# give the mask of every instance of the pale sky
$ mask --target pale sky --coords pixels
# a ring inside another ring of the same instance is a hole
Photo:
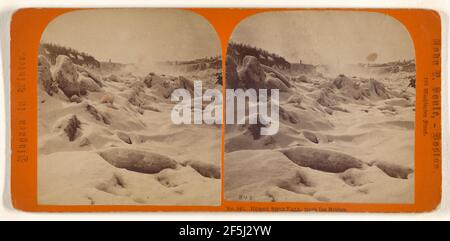
[[[204,18],[194,13],[188,11],[172,9],[97,9],[93,10],[81,10],[67,13],[58,17],[49,24],[42,36],[41,41],[55,43],[81,51],[92,55],[99,60],[106,61],[111,58],[113,62],[130,63],[148,63],[156,61],[177,60],[188,60],[205,57],[216,56],[221,54],[220,44],[216,32]]]
[[[245,43],[279,54],[291,62],[299,62],[300,58],[305,63],[335,65],[342,65],[358,63],[365,63],[367,55],[374,52],[378,54],[377,63],[407,59],[416,59],[412,41],[406,29],[401,23],[389,16],[377,13],[342,11],[291,11],[285,12],[262,13],[243,20],[235,30],[231,39],[236,42]]]

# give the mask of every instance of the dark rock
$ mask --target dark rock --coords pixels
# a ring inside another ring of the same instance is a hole
[[[78,119],[76,115],[73,115],[68,121],[68,122],[65,128],[64,127],[64,131],[67,135],[69,139],[69,141],[72,141],[76,139],[78,130],[81,126],[81,122]]]

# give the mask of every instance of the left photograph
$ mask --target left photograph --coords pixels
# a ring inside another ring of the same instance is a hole
[[[173,121],[174,110],[181,104],[173,94],[176,89],[195,96],[207,89],[222,90],[221,59],[220,41],[213,27],[201,16],[189,11],[172,9],[98,9],[94,10],[79,10],[63,14],[52,21],[43,32],[39,48],[38,71],[38,205],[142,205],[219,206],[221,198],[221,124],[182,124]],[[197,106],[182,100],[192,109],[192,114]],[[203,101],[201,108],[205,108],[208,103]]]

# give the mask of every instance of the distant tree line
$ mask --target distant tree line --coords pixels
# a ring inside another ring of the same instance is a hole
[[[77,50],[67,47],[62,46],[52,43],[41,43],[38,50],[40,55],[46,56],[49,61],[55,65],[57,56],[61,55],[65,55],[69,57],[72,61],[74,63],[78,65],[93,67],[98,68],[100,67],[100,62],[90,55],[86,53],[77,51]]]
[[[171,65],[184,66],[187,68],[185,69],[189,71],[198,70],[202,70],[210,68],[213,69],[221,69],[222,63],[222,61],[221,56],[211,56],[213,57],[208,57],[200,58],[192,60],[180,61],[168,61],[167,63]]]
[[[257,58],[263,64],[272,67],[277,67],[281,69],[288,69],[292,66],[287,60],[277,54],[268,52],[268,51],[260,48],[241,43],[230,42],[227,51],[227,55],[229,55],[239,64],[241,64],[244,57],[250,55],[248,56],[253,56]]]
[[[169,64],[178,65],[198,64],[205,63],[213,63],[219,61],[221,61],[221,56],[211,56],[213,57],[208,57],[200,58],[192,60],[180,61],[170,61],[168,62]]]
[[[385,63],[373,64],[369,65],[372,67],[381,67],[398,66],[404,66],[415,65],[415,60],[399,60],[397,61],[393,61]]]

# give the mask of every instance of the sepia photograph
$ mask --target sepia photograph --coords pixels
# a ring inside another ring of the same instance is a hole
[[[236,26],[228,44],[226,60],[226,90],[246,90],[247,105],[252,106],[251,100],[261,100],[261,92],[271,96],[269,103],[258,107],[274,106],[270,115],[260,118],[261,113],[247,111],[243,119],[258,120],[254,123],[226,124],[225,136],[224,179],[224,193],[226,201],[258,202],[297,202],[414,204],[414,157],[416,89],[416,65],[414,45],[407,30],[402,23],[387,15],[380,13],[356,11],[283,11],[260,13],[246,18]],[[276,133],[265,134],[261,130],[272,126]],[[225,112],[233,118],[240,113]]]
[[[194,83],[198,83],[205,88],[221,91],[222,66],[220,42],[216,32],[206,19],[190,11],[174,9],[95,9],[73,11],[57,17],[49,23],[42,35],[39,48],[38,69],[38,203],[42,205],[149,205],[216,206],[221,204],[221,125],[187,125],[174,123],[171,118],[174,106],[179,103],[173,101],[172,94],[177,89],[194,96]]]

